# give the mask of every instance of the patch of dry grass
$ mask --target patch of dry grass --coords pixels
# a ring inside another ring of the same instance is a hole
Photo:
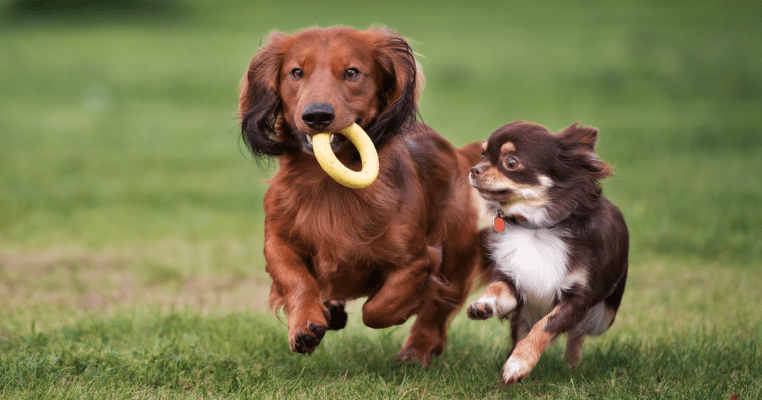
[[[86,315],[107,315],[123,309],[138,308],[166,311],[188,307],[203,313],[261,311],[266,310],[269,291],[269,279],[264,272],[260,258],[261,249],[256,243],[222,242],[192,242],[181,240],[172,240],[138,248],[109,248],[93,250],[82,247],[57,247],[41,250],[22,252],[0,251],[0,317],[0,330],[7,332],[25,332],[33,321],[39,331],[69,323]]]

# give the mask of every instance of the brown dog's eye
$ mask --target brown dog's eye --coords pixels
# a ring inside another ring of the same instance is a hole
[[[505,165],[508,170],[517,170],[520,164],[518,160],[515,156],[511,156],[505,161]]]
[[[485,157],[485,151],[482,151],[481,154],[481,158],[484,159]]]
[[[354,81],[359,77],[360,73],[356,68],[350,68],[346,70],[344,74],[344,78],[349,81]]]
[[[303,77],[304,73],[304,72],[302,69],[298,68],[293,68],[290,74],[293,79],[295,80],[299,80]]]

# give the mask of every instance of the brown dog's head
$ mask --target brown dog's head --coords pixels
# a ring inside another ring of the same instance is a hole
[[[595,155],[594,150],[599,130],[589,127],[581,127],[575,124],[556,135],[551,134],[546,128],[536,124],[518,121],[503,126],[493,133],[483,147],[482,161],[473,168],[470,175],[471,183],[485,199],[492,203],[492,208],[499,209],[507,216],[514,216],[524,220],[529,219],[535,226],[550,226],[574,212],[585,213],[595,207],[602,193],[598,180],[611,176],[611,168]]]
[[[265,44],[253,58],[242,80],[238,114],[242,124],[242,136],[255,156],[278,156],[284,153],[311,152],[311,135],[326,132],[336,133],[356,122],[368,133],[377,148],[401,132],[404,125],[415,120],[417,113],[417,93],[421,79],[413,53],[407,41],[396,32],[386,29],[359,31],[349,28],[336,27],[324,29],[318,28],[308,29],[289,36],[275,31],[269,35]],[[332,143],[335,150],[347,141],[340,134]]]

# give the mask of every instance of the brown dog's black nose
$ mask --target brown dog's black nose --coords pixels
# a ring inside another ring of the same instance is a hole
[[[312,103],[307,104],[303,110],[302,116],[302,120],[306,123],[308,127],[313,128],[326,127],[335,119],[335,113],[333,107],[326,103],[310,102]]]

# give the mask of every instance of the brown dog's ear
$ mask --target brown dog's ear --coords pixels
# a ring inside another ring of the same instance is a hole
[[[242,137],[253,154],[258,157],[267,156],[278,156],[289,150],[288,145],[284,142],[276,140],[275,125],[280,108],[280,99],[278,93],[279,81],[278,77],[286,44],[286,36],[278,32],[273,32],[267,37],[265,46],[260,49],[251,61],[249,66],[241,81],[238,114],[241,123]]]
[[[378,149],[384,142],[401,133],[404,126],[415,121],[418,113],[417,102],[420,86],[424,81],[417,64],[412,50],[407,41],[398,32],[385,28],[368,31],[374,42],[375,55],[379,76],[378,86],[381,111],[374,124],[366,130]]]
[[[568,143],[574,145],[574,144],[582,146],[591,152],[593,152],[598,138],[598,129],[591,127],[580,127],[579,123],[575,123],[560,133],[559,137],[563,139]]]

